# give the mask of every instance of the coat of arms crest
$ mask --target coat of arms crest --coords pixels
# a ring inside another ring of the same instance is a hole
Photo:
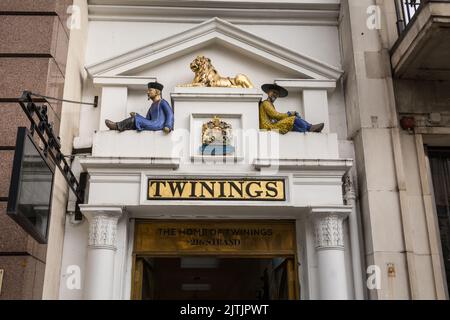
[[[231,125],[223,121],[215,115],[212,121],[207,122],[202,125],[202,145],[200,151],[202,155],[229,155],[233,153],[235,149],[232,145],[232,135],[231,133],[232,129]]]

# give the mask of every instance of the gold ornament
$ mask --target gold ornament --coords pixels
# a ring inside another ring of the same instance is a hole
[[[195,74],[194,80],[190,84],[178,85],[184,87],[219,87],[242,88],[253,88],[253,85],[250,80],[246,75],[242,74],[237,74],[234,78],[228,77],[223,77],[219,75],[219,74],[212,64],[210,59],[204,56],[197,56],[196,59],[191,62],[190,67]]]

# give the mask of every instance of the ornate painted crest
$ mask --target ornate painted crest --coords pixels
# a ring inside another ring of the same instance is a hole
[[[233,153],[235,149],[231,144],[232,142],[232,126],[226,122],[222,121],[216,116],[214,116],[213,120],[207,122],[202,125],[202,145],[199,151],[204,155],[228,155]]]

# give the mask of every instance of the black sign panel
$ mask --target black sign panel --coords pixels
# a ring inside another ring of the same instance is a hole
[[[40,243],[46,243],[51,209],[52,190],[54,175],[54,169],[43,154],[40,148],[36,145],[31,136],[26,128],[20,127],[18,131],[10,189],[7,210],[7,214]]]

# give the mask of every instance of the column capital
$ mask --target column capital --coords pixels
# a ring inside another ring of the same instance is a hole
[[[115,244],[117,229],[117,225],[118,221],[122,215],[123,211],[122,207],[112,206],[102,206],[80,205],[80,210],[87,219],[89,223],[89,231],[88,246],[93,249],[107,249],[114,250],[116,249]]]
[[[315,246],[317,250],[324,249],[337,249],[344,250],[343,222],[347,217],[352,209],[348,207],[320,207],[320,208],[311,208],[311,218],[313,218],[315,239]]]

